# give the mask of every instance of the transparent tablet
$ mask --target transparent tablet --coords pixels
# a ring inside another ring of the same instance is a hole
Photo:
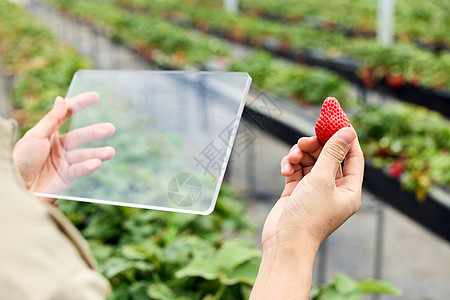
[[[79,99],[74,96],[87,92],[97,92],[101,97],[94,103],[80,104],[68,122],[70,128],[59,134],[67,136],[63,141],[69,164],[66,168],[76,169],[76,164],[99,149],[114,149],[114,157],[103,161],[100,168],[87,176],[72,176],[70,180],[62,180],[67,186],[61,187],[60,177],[36,191],[39,196],[142,208],[199,214],[208,214],[213,211],[229,158],[251,81],[248,73],[175,71],[131,71],[81,70],[76,73],[70,86],[66,99]]]

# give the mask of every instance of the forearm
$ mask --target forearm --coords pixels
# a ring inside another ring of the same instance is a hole
[[[318,247],[314,243],[304,242],[293,247],[294,244],[275,247],[263,252],[263,257],[256,281],[250,298],[251,300],[268,299],[309,299],[311,285],[313,266]]]

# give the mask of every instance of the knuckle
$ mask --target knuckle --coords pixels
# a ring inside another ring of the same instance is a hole
[[[325,151],[328,156],[334,159],[339,162],[342,162],[346,155],[347,151],[347,149],[343,144],[339,143],[334,143],[325,148]]]

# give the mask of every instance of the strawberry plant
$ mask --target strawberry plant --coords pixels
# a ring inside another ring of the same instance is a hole
[[[318,29],[314,26],[282,24],[252,16],[244,15],[234,15],[224,12],[213,2],[206,0],[187,1],[170,0],[162,2],[144,2],[136,0],[123,1],[115,0],[107,0],[113,4],[118,2],[132,7],[141,14],[159,14],[170,20],[175,13],[178,20],[182,20],[182,25],[195,26],[198,30],[219,33],[233,41],[259,47],[263,44],[271,44],[271,48],[284,56],[291,48],[301,55],[311,50],[319,50],[324,59],[331,57],[350,57],[360,59],[367,69],[372,68],[374,73],[370,75],[370,79],[362,74],[362,81],[371,87],[377,82],[386,82],[388,87],[396,90],[407,82],[414,86],[418,85],[437,90],[450,90],[450,79],[447,71],[449,67],[450,54],[446,52],[435,54],[420,48],[406,41],[389,46],[383,46],[376,41],[346,36],[345,32],[328,32]],[[347,3],[336,3],[336,11],[338,7],[345,4],[346,9],[354,9],[355,5],[362,9],[363,15],[371,13],[366,9],[367,3]],[[285,6],[291,8],[300,7],[304,9],[303,5],[297,5],[291,0],[291,5]],[[314,11],[320,12],[320,6],[315,5]],[[356,14],[350,13],[345,15],[350,18]],[[326,19],[329,24],[334,24],[330,19]],[[404,78],[403,82],[397,79]],[[363,16],[362,21],[367,19]],[[276,6],[280,6],[277,2]]]
[[[407,104],[397,104],[384,107],[369,106],[362,110],[351,121],[357,130],[365,155],[372,160],[375,165],[382,168],[386,168],[391,176],[399,179],[405,188],[416,193],[417,199],[424,200],[427,192],[432,185],[450,186],[450,162],[448,158],[450,146],[450,123],[439,114],[418,106]]]
[[[13,103],[17,109],[14,116],[20,121],[23,133],[37,122],[44,111],[48,111],[51,107],[56,96],[64,94],[67,87],[70,83],[72,76],[79,68],[90,68],[89,62],[77,54],[71,48],[59,44],[48,29],[31,18],[23,9],[16,6],[7,1],[0,1],[0,43],[1,61],[6,74],[13,78]]]
[[[164,21],[133,13],[131,11],[140,11],[144,8],[155,10],[155,14],[164,11],[172,18],[174,9],[180,7],[169,1],[158,5],[139,1],[115,1],[118,7],[127,7],[130,11],[125,11],[113,8],[106,9],[105,4],[85,1],[69,2],[55,1],[60,5],[72,10],[77,17],[93,15],[93,11],[105,5],[104,11],[109,11],[105,16],[101,13],[96,14],[97,25],[104,29],[104,24],[121,29],[114,34],[121,37],[132,47],[152,61],[162,66],[170,66],[178,69],[193,64],[199,64],[205,62],[205,58],[210,58],[215,54],[227,55],[229,53],[223,50],[223,43],[214,38],[210,38],[206,46],[194,46],[191,38],[192,34],[188,34],[183,30]],[[288,64],[273,63],[276,61],[269,55],[258,52],[246,61],[236,61],[228,70],[243,71],[249,71],[255,83],[260,86],[282,96],[293,98],[305,102],[315,102],[320,101],[332,92],[337,96],[341,95],[343,99],[347,98],[348,85],[337,76],[317,68],[295,67]],[[218,16],[215,24],[222,24],[219,26],[229,26],[235,22],[235,17],[231,15],[224,15],[220,12],[210,12]],[[201,9],[189,9],[190,14],[200,17],[195,22],[209,22],[210,18],[205,19]],[[253,25],[270,28],[250,19],[247,28],[253,28]],[[109,16],[117,16],[113,11],[122,14],[122,18],[116,17],[109,20]],[[316,89],[309,89],[314,85]]]
[[[172,30],[180,30],[177,26],[168,25],[166,21],[159,27],[157,19],[145,20],[133,13],[114,8],[101,3],[82,1],[56,1],[68,10],[81,18],[88,18],[106,31],[114,32],[115,38],[123,40],[139,49],[145,50],[145,54],[154,61],[162,65],[170,65],[178,68],[205,61],[205,57],[222,53],[222,46],[218,40],[206,39],[199,44],[191,42],[190,35],[184,30],[186,37],[181,34],[173,34],[173,40],[165,40]],[[349,53],[364,60],[366,64],[364,77],[371,85],[377,80],[387,80],[394,88],[406,83],[447,88],[449,79],[446,71],[450,62],[450,55],[441,55],[437,57],[408,45],[385,47],[369,41],[360,41],[358,47],[349,45]],[[300,68],[287,64],[276,62],[268,56],[261,55],[257,53],[247,60],[234,62],[229,70],[238,70],[249,71],[259,86],[281,96],[318,103],[325,97],[333,95],[343,100],[347,98],[347,87],[338,77],[314,68]],[[37,114],[32,112],[50,108],[50,102],[32,101],[41,98],[37,93],[62,94],[61,83],[69,81],[74,70],[86,63],[78,57],[74,60],[65,58],[77,56],[68,51],[64,56],[67,68],[67,75],[61,77],[57,71],[50,72],[42,70],[43,61],[39,56],[39,50],[46,47],[40,46],[47,38],[42,38],[34,43],[35,47],[24,47],[26,40],[32,38],[28,35],[22,35],[21,40],[12,38],[10,42],[6,34],[2,35],[3,58],[7,65],[6,70],[17,70],[29,63],[33,72],[25,72],[27,79],[17,71],[11,73],[16,80],[15,98],[16,106],[24,102],[21,117],[24,120],[36,119]],[[431,184],[448,184],[442,171],[441,156],[427,156],[427,160],[420,161],[412,159],[409,155],[399,157],[401,166],[405,165],[405,172],[400,177],[406,188],[416,191],[419,198],[423,198]],[[55,82],[54,88],[48,85],[44,89],[37,77],[44,76],[41,72],[45,72],[45,76],[49,76],[49,82]],[[174,12],[176,7],[185,7],[174,1],[168,1],[171,5],[166,9],[161,5],[160,10]],[[270,26],[268,22],[260,24],[267,24],[264,33],[275,34],[282,27]],[[143,5],[150,5],[146,2],[139,2],[128,1],[142,11]],[[37,57],[31,61],[20,60],[20,52],[24,56]],[[232,16],[221,20],[223,27],[233,20]],[[388,159],[379,166],[388,166],[394,162]],[[186,43],[204,46],[183,48]],[[16,21],[17,26],[30,20]],[[35,32],[25,26],[24,32]],[[154,26],[152,32],[148,31],[148,26]],[[12,25],[3,26],[4,32]],[[196,12],[201,16],[202,8]],[[44,95],[45,99],[55,98]],[[159,28],[164,33],[158,35]],[[373,138],[368,136],[367,143]],[[183,14],[184,19],[190,14]],[[9,10],[3,9],[3,14]],[[49,53],[55,51],[50,48]],[[4,24],[9,21],[5,18]],[[60,58],[54,61],[64,60]],[[204,18],[203,22],[209,21]]]
[[[429,52],[416,49],[413,45],[399,43],[392,46],[385,46],[373,41],[361,41],[359,44],[347,47],[347,53],[353,57],[361,59],[364,65],[363,69],[369,69],[375,81],[379,81],[385,78],[389,80],[390,76],[394,75],[403,77],[406,82],[418,84],[422,86],[431,87],[438,90],[444,88],[450,90],[450,75],[444,70],[450,68],[450,55],[444,54],[436,56]],[[364,74],[362,69],[360,75]]]
[[[344,28],[351,31],[355,36],[359,33],[369,33],[374,38],[376,30],[377,6],[375,1],[353,1],[343,0],[330,2],[307,0],[309,1],[286,0],[275,2],[268,0],[253,1],[249,0],[244,0],[240,2],[243,13],[265,17],[270,16],[297,24],[301,23],[322,24],[322,28],[326,30],[333,30],[337,28]],[[446,12],[449,10],[448,3],[444,1],[425,2],[416,0],[400,0],[396,2],[395,19],[395,32],[398,39],[405,42],[422,41],[435,48],[450,46],[450,41],[448,37],[448,29],[449,23]],[[194,1],[198,3],[213,2],[207,0]]]
[[[110,280],[114,293],[109,299],[244,299],[248,297],[259,267],[261,253],[247,237],[254,232],[244,216],[244,205],[234,199],[235,195],[226,185],[220,193],[215,212],[208,216],[203,216],[153,211],[123,207],[91,204],[69,201],[59,201],[59,206],[81,231],[88,241],[99,263],[100,271]]]
[[[176,26],[167,21],[155,17],[143,16],[137,16],[127,11],[107,4],[103,2],[82,0],[84,1],[52,1],[57,5],[65,9],[78,18],[87,21],[93,26],[100,28],[105,34],[109,34],[115,41],[121,41],[133,48],[144,57],[159,66],[179,69],[188,68],[198,64],[206,62],[215,56],[221,56],[228,55],[228,47],[220,41],[214,40],[215,47],[211,47],[211,40],[205,36],[201,36],[194,34],[188,30]]]
[[[449,55],[441,55],[437,57],[425,51],[419,51],[415,47],[406,44],[387,47],[374,42],[361,40],[354,44],[350,43],[344,47],[353,57],[358,57],[364,61],[365,67],[360,71],[368,85],[372,85],[379,81],[385,81],[392,88],[396,89],[406,84],[421,84],[440,88],[445,87],[449,80],[446,71],[449,60]],[[288,64],[276,62],[269,55],[258,52],[246,59],[234,61],[228,70],[243,71],[248,71],[258,86],[281,96],[319,104],[322,99],[330,95],[334,95],[341,99],[347,99],[347,86],[340,81],[338,77],[334,78],[327,73],[314,69],[294,67]],[[139,14],[151,10],[168,13],[173,18],[202,24],[202,28],[209,30],[205,24],[219,24],[225,28],[239,24],[239,30],[246,30],[245,24],[257,24],[255,20],[245,19],[241,22],[236,22],[235,16],[225,14],[215,13],[221,21],[212,21],[204,16],[208,12],[209,6],[202,8],[181,4],[176,1],[169,1],[162,5],[131,0],[126,3],[122,1],[120,5],[125,6],[131,3],[133,12],[129,11],[130,17],[135,14],[139,18]],[[427,162],[413,164],[413,159],[401,157],[400,165],[405,165],[405,171],[400,178],[408,189],[416,191],[418,198],[422,199],[431,185],[443,180],[434,181],[428,176],[430,165],[435,165],[431,156]],[[265,34],[276,34],[283,27],[273,26],[266,22],[262,29],[253,29],[263,31],[262,39],[266,40]],[[143,43],[144,48],[148,43],[144,39],[136,38],[136,42]],[[165,59],[164,52],[160,55],[156,55],[154,59]],[[168,47],[166,51],[173,51],[181,46],[176,46],[172,48]],[[411,165],[414,165],[415,172],[409,172]],[[385,167],[392,164],[392,161],[387,161]],[[138,22],[133,27],[139,27]],[[133,37],[131,32],[127,37]],[[164,34],[161,41],[165,41]],[[164,42],[170,45],[171,41]],[[318,39],[315,35],[312,39]],[[296,43],[292,39],[290,43]],[[173,42],[175,46],[179,42]]]
[[[260,88],[267,90],[277,95],[293,99],[304,103],[321,104],[323,99],[330,95],[334,95],[342,99],[345,105],[353,103],[349,97],[349,85],[338,76],[318,68],[312,68],[284,63],[277,61],[269,54],[265,52],[257,52],[247,59],[237,61],[231,64],[229,68],[230,71],[244,71],[249,73],[252,78],[254,83]]]

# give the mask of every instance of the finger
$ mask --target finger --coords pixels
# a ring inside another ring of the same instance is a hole
[[[291,175],[290,176],[286,176],[285,181],[286,185],[287,184],[293,181],[300,181],[303,176],[302,167],[299,165],[294,165],[296,166],[292,166],[293,170]]]
[[[359,191],[362,185],[364,170],[364,157],[357,137],[355,141],[351,146],[349,151],[345,159],[343,170],[343,187],[349,190],[354,191]]]
[[[102,162],[100,159],[94,158],[95,159],[90,159],[82,162],[71,165],[68,169],[68,180],[66,181],[70,182],[77,178],[89,175],[91,174],[102,166]]]
[[[53,108],[36,124],[33,128],[29,130],[28,134],[38,135],[40,137],[48,138],[55,132],[59,130],[60,126],[65,122],[65,118],[68,112],[68,108],[63,98],[59,96],[55,100]]]
[[[283,191],[282,196],[287,196],[291,195],[291,194],[297,185],[299,181],[303,178],[303,175],[302,166],[298,164],[292,166],[293,169],[290,176],[286,176],[285,181],[285,187]]]
[[[323,147],[323,146],[320,142],[317,137],[313,136],[315,137],[303,137],[299,139],[297,144],[299,149],[304,152],[306,152],[313,156],[316,160],[317,159]]]
[[[288,155],[286,155],[282,160],[280,164],[281,172],[282,175],[285,176],[290,176],[293,174],[294,170],[294,166],[290,163],[289,163],[288,159]]]
[[[314,166],[316,162],[316,159],[311,155],[307,153],[305,153],[304,152],[302,161],[300,163],[302,167],[302,170],[303,176],[306,176],[311,170]]]
[[[285,181],[285,187],[283,191],[282,196],[289,196],[295,188],[300,180],[303,178],[303,174],[301,165],[297,164],[298,165],[292,166],[293,170],[291,175],[290,176],[286,176]]]
[[[336,181],[338,181],[342,179],[344,175],[343,174],[343,170],[342,163],[341,165],[338,169],[336,173]],[[354,129],[352,125],[350,123],[350,126]],[[345,160],[347,159],[346,157]]]
[[[298,179],[293,179],[290,181],[285,183],[285,186],[283,191],[281,195],[281,197],[289,196],[292,194],[299,182],[303,177],[301,173],[302,172],[297,172],[294,174],[298,174],[300,178]]]
[[[302,158],[302,154],[300,150],[297,145],[294,145],[291,150],[287,157],[288,158],[288,162],[294,165],[297,164],[299,164]]]
[[[67,150],[75,149],[85,144],[96,140],[105,138],[110,136],[114,134],[115,128],[112,123],[100,123],[76,129],[65,134],[60,136],[61,142]]]
[[[353,128],[347,127],[340,130],[332,136],[324,146],[316,162],[312,172],[316,172],[327,178],[334,183],[335,177],[339,167],[349,151],[351,146],[356,138],[356,133]]]
[[[94,104],[99,100],[99,94],[96,92],[86,92],[77,95],[71,98],[66,100],[68,106],[72,114],[80,111],[85,108]]]
[[[280,164],[281,174],[284,176],[290,176],[293,172],[293,167],[289,162],[289,154],[296,148],[294,144],[289,151],[288,155],[284,156],[281,161]]]
[[[280,164],[281,170],[281,174],[286,177],[291,176],[302,167],[300,166],[299,165],[299,161],[300,162],[303,156],[303,155],[300,151],[300,153],[292,155],[290,154],[284,157],[283,158]]]
[[[108,146],[104,147],[98,148],[90,148],[74,150],[70,151],[66,153],[66,158],[69,164],[73,164],[85,161],[91,159],[95,158],[99,159],[103,161],[112,159],[115,154],[115,148]]]
[[[296,149],[298,149],[298,146],[295,144],[294,144],[289,151],[289,155],[291,153]]]

